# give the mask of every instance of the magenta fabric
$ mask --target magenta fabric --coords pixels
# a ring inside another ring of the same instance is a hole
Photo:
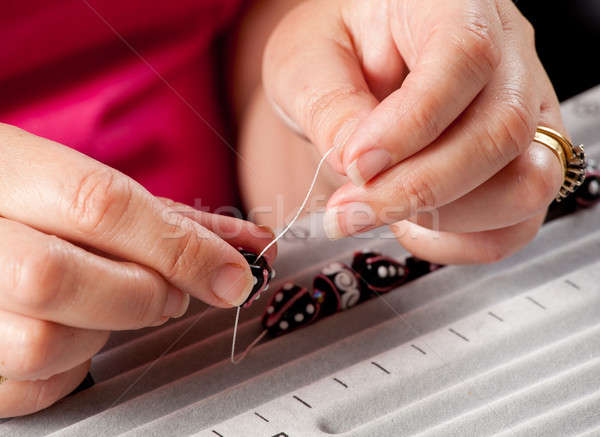
[[[214,43],[216,36],[228,31],[243,0],[87,0],[101,18],[82,0],[9,0],[3,3],[0,18],[0,120],[74,148],[131,176],[156,195],[166,196],[182,202],[215,208],[224,205],[236,205],[234,155],[218,136],[223,136],[231,144],[224,119],[224,104],[218,92],[220,80]],[[138,58],[111,30],[111,26],[152,65],[152,69]],[[188,103],[183,102],[151,69],[156,70]]]

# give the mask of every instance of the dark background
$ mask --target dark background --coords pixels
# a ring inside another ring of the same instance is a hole
[[[516,4],[533,25],[536,31],[536,41],[538,53],[556,89],[558,96],[561,101],[600,84],[600,25],[600,0],[515,0]]]

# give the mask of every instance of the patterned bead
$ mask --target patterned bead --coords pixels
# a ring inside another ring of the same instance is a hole
[[[273,336],[277,336],[294,330],[307,325],[314,321],[320,314],[320,303],[314,300],[306,288],[290,283],[286,283],[283,287],[276,292],[271,298],[267,306],[262,319],[262,326]]]
[[[242,249],[238,249],[239,251],[244,257],[250,266],[251,271],[254,279],[254,285],[252,290],[246,301],[242,305],[243,308],[247,308],[251,306],[254,301],[259,299],[262,292],[268,290],[270,281],[274,276],[274,271],[268,264],[265,258],[263,257],[256,261],[257,254]]]
[[[366,289],[357,273],[348,266],[341,263],[332,263],[323,269],[321,273],[314,279],[312,296],[314,300],[320,303],[320,310],[321,316],[326,316],[353,307],[366,298],[367,294]]]
[[[442,267],[414,257],[409,257],[405,265],[392,258],[370,251],[354,253],[353,268],[338,262],[327,265],[314,279],[312,293],[307,288],[288,282],[272,295],[265,309],[262,319],[263,328],[272,336],[278,336],[310,324],[319,319],[355,306],[361,302],[377,295],[374,291],[382,293],[392,290],[407,281],[424,275]]]
[[[403,284],[407,279],[407,270],[405,265],[394,259],[372,251],[355,252],[352,267],[361,277],[369,290],[374,292],[367,298],[376,296],[377,293],[385,293]]]

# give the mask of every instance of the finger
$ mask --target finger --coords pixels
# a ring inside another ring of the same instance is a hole
[[[400,88],[380,103],[359,126],[346,145],[343,152],[343,163],[346,173],[355,184],[360,186],[384,170],[421,150],[437,138],[468,106],[491,79],[500,62],[503,39],[502,24],[494,3],[468,0],[444,2],[435,8],[428,8],[420,2],[396,2],[398,6],[392,9],[391,30],[400,52],[407,60],[410,72]]]
[[[172,286],[154,271],[136,264],[111,260],[95,255],[67,242],[32,229],[22,224],[0,218],[0,239],[4,244],[0,251],[0,309],[80,328],[117,330],[124,329],[136,329],[161,323],[170,317],[180,317],[187,309],[189,297]]]
[[[50,406],[70,393],[77,387],[86,376],[90,366],[90,362],[88,361],[66,372],[55,375],[46,380],[30,381],[13,381],[9,379],[0,385],[0,418],[9,418],[27,415],[44,409]]]
[[[260,226],[248,221],[239,219],[234,217],[208,213],[197,210],[187,205],[165,198],[160,198],[164,203],[172,209],[174,214],[180,214],[190,218],[202,226],[210,230],[234,247],[240,247],[258,254],[276,237],[273,230],[265,226]],[[271,246],[264,256],[271,265],[277,256],[277,244]]]
[[[405,59],[399,51],[396,43],[390,32],[389,23],[394,22],[399,18],[393,12],[394,7],[388,4],[392,2],[384,2],[374,7],[374,2],[353,1],[349,2],[341,2],[340,13],[344,26],[352,40],[354,51],[361,64],[362,71],[369,88],[379,102],[398,89],[402,84],[409,72]]]
[[[350,38],[339,16],[339,8],[335,2],[323,1],[320,15],[314,15],[314,5],[302,4],[285,18],[274,32],[266,48],[263,69],[263,79],[266,94],[284,120],[306,136],[314,143],[323,155],[333,146],[341,146],[351,134],[360,119],[364,118],[377,104],[377,100],[370,91]],[[335,152],[329,161],[337,171],[343,173],[339,153]],[[292,50],[295,56],[289,56]]]
[[[538,70],[528,71],[528,63],[523,63],[522,53],[510,53],[505,56],[502,68],[494,79],[478,97],[461,118],[430,146],[393,167],[362,187],[346,185],[333,195],[328,204],[329,210],[325,217],[327,228],[332,236],[339,238],[346,235],[344,226],[351,226],[355,233],[377,225],[387,224],[406,219],[416,214],[428,212],[446,205],[467,194],[489,179],[518,156],[531,144],[536,126],[539,121],[543,95],[539,81],[543,82],[544,74]],[[356,211],[359,207],[366,215],[358,226]]]
[[[559,105],[551,84],[541,66],[537,64],[540,68],[528,73],[530,77],[518,86],[502,77],[478,99],[456,126],[427,149],[384,173],[367,185],[358,188],[349,183],[337,191],[330,199],[324,225],[330,238],[339,238],[361,232],[383,224],[389,224],[412,217],[425,226],[440,226],[439,230],[456,231],[478,231],[508,226],[521,221],[545,208],[556,195],[554,188],[562,182],[562,169],[558,170],[554,159],[536,143],[531,144],[532,131],[536,125],[545,125],[564,132]],[[530,150],[498,173],[503,164],[520,153],[521,144],[529,144]],[[527,77],[527,72],[515,72],[523,78]]]
[[[463,197],[434,211],[418,215],[412,221],[424,227],[449,232],[476,232],[507,227],[517,224],[535,215],[543,213],[556,196],[563,181],[564,171],[560,162],[550,149],[538,143],[532,143],[526,151],[488,181]],[[561,116],[559,102],[547,76],[542,83],[542,101],[539,125],[554,126],[560,131],[565,132]]]
[[[483,232],[467,233],[456,233],[436,232],[406,221],[395,223],[391,228],[398,240],[409,252],[418,257],[438,264],[470,264],[491,263],[499,261],[515,253],[525,246],[534,238],[545,218],[545,213],[539,215],[519,224],[505,228]]]
[[[31,380],[46,379],[54,375],[67,371],[88,360],[100,350],[109,338],[110,333],[106,331],[87,330],[68,327],[54,323],[35,319],[12,313],[0,311],[0,349],[2,357],[0,361],[0,375],[12,380]]]
[[[144,265],[157,271],[177,288],[199,298],[212,305],[228,307],[242,303],[252,289],[252,277],[248,264],[239,252],[213,233],[186,217],[176,214],[130,178],[73,150],[14,128],[3,125],[0,130],[3,139],[0,148],[3,158],[0,162],[0,215],[24,223],[49,234],[90,246],[123,259]]]
[[[411,221],[423,227],[446,232],[469,233],[503,228],[518,224],[533,216],[543,213],[556,196],[563,180],[563,169],[560,162],[552,151],[543,145],[533,143],[528,150],[489,180],[463,197],[440,208],[412,217]]]

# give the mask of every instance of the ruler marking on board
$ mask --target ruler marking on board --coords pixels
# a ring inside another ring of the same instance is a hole
[[[501,317],[494,313],[495,312],[490,311],[489,313],[488,311],[488,315],[501,322],[505,322],[504,321]]]
[[[391,372],[376,362],[372,361],[371,364],[375,366],[384,372],[389,375]]]
[[[545,306],[533,298],[529,296],[526,296],[526,300],[527,299],[532,303],[542,309],[544,310],[548,309]]]
[[[581,287],[577,284],[572,281],[567,279],[567,280],[564,281],[565,283],[578,290],[581,290]]]
[[[467,337],[453,329],[454,328],[449,328],[448,331],[465,341],[467,342],[471,342],[470,341]]]
[[[312,406],[305,401],[298,397],[299,396],[293,395],[294,400],[295,399],[304,405],[309,408],[312,408]]]
[[[264,421],[268,423],[270,421],[267,419],[263,416],[257,412],[254,412],[255,415]]]
[[[345,388],[347,389],[348,387],[348,385],[342,381],[337,378],[333,378],[334,382],[335,381],[341,385]]]
[[[411,347],[420,352],[421,354],[426,355],[428,354],[422,349],[416,345],[415,344],[411,344]]]

